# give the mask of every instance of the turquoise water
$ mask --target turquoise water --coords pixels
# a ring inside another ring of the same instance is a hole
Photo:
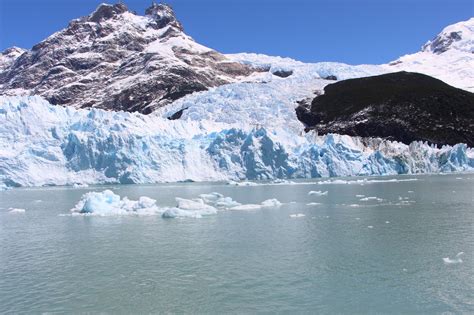
[[[277,312],[360,313],[474,313],[474,174],[469,174],[438,176],[384,177],[382,182],[370,182],[373,178],[362,184],[321,184],[302,182],[298,185],[268,185],[237,187],[223,184],[195,183],[153,185],[107,186],[122,197],[127,196],[131,199],[146,196],[156,199],[159,205],[173,206],[175,197],[194,198],[202,193],[219,192],[242,203],[259,203],[265,199],[276,198],[284,204],[280,207],[249,211],[222,211],[215,215],[197,219],[163,219],[158,216],[138,216],[104,217],[66,215],[86,191],[102,191],[107,187],[69,188],[59,187],[9,190],[0,192],[0,313],[81,312],[117,312],[128,313],[167,312],[206,313]],[[446,264],[442,258],[453,258],[462,251],[462,262]],[[326,196],[308,195],[310,190],[329,191]],[[26,213],[9,213],[10,207],[26,209]],[[358,195],[383,199],[362,201]],[[392,178],[412,181],[386,182]],[[313,201],[320,205],[306,205]]]

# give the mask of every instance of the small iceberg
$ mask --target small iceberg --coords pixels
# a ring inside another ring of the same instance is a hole
[[[6,184],[0,183],[0,191],[8,190],[12,188],[11,187],[4,185]]]
[[[73,188],[84,188],[89,187],[89,185],[84,183],[75,183],[74,185],[73,183]]]
[[[307,195],[314,195],[321,196],[328,195],[328,191],[311,191],[307,193],[309,194]]]
[[[307,215],[300,213],[296,213],[298,214],[290,214],[289,217],[292,218],[299,218],[304,217]]]
[[[264,208],[274,208],[282,206],[281,202],[276,199],[269,199],[264,201],[260,204],[245,204],[233,207],[228,210],[245,211],[247,211],[256,210]]]
[[[361,198],[360,201],[376,201],[380,202],[384,200],[382,198],[374,197],[364,197],[366,198]]]
[[[443,262],[446,264],[459,264],[463,263],[463,261],[460,257],[464,255],[464,252],[460,252],[454,257],[456,258],[452,259],[448,257],[443,258]]]
[[[9,213],[14,214],[22,214],[26,212],[26,210],[25,209],[17,208],[9,208],[8,211]]]
[[[207,194],[201,194],[198,198],[188,199],[176,197],[176,207],[161,207],[156,204],[156,200],[143,196],[136,200],[130,200],[126,197],[122,198],[110,190],[106,190],[101,192],[89,192],[83,195],[80,200],[71,211],[73,215],[117,216],[118,215],[160,215],[164,218],[201,218],[205,216],[213,215],[217,214],[218,210],[255,210],[265,208],[275,208],[281,206],[281,202],[276,199],[268,199],[259,204],[242,204],[236,201],[231,198],[215,192]]]
[[[102,192],[89,192],[83,195],[81,199],[71,211],[74,214],[83,214],[104,216],[115,215],[123,215],[136,214],[149,215],[164,212],[156,206],[156,200],[146,197],[141,197],[136,201],[130,200],[126,197],[122,198],[118,195],[114,194],[111,190],[106,190]]]
[[[306,204],[308,206],[317,206],[322,204],[320,203],[315,202],[311,202]]]

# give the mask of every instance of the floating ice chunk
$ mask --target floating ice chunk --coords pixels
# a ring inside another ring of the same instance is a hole
[[[9,187],[2,183],[0,183],[0,191],[4,190],[8,190],[12,188],[10,187]]]
[[[391,222],[389,221],[385,221],[386,224],[389,224]]]
[[[347,206],[352,207],[360,207],[360,205],[358,204],[350,204]]]
[[[241,186],[257,186],[261,185],[261,184],[253,182],[247,181],[238,182],[234,181],[228,181],[228,185]]]
[[[215,213],[210,213],[210,211],[204,211],[206,212],[200,211],[186,210],[175,208],[170,208],[165,210],[162,214],[162,218],[200,218],[204,215],[214,214]]]
[[[9,208],[9,211],[8,212],[12,214],[22,214],[26,212],[26,210],[25,209],[17,208]]]
[[[315,202],[311,202],[306,204],[308,206],[317,206],[322,204],[320,203]]]
[[[382,198],[374,197],[364,197],[366,198],[361,198],[360,201],[376,201],[380,202],[384,200]]]
[[[362,198],[366,196],[365,195],[359,194],[355,196],[358,198]]]
[[[73,188],[82,188],[89,187],[89,185],[84,183],[75,183],[74,185],[73,183]]]
[[[411,194],[415,192],[410,190],[407,192]]]
[[[368,226],[369,229],[373,229],[373,226],[371,225]]]
[[[461,258],[462,255],[464,255],[464,252],[459,252],[455,257],[454,259],[448,258],[450,257],[443,258],[444,263],[447,264],[458,264],[463,263],[463,260]]]
[[[279,207],[283,204],[280,201],[274,198],[273,199],[269,199],[262,202],[261,205],[263,207]]]
[[[419,180],[417,178],[399,179],[370,179],[364,178],[366,179],[350,180],[341,180],[343,179],[329,180],[320,181],[317,183],[321,185],[328,184],[357,184],[362,185],[366,184],[385,183],[393,183],[408,182],[415,181]]]
[[[264,201],[260,204],[246,204],[240,205],[230,208],[230,210],[234,210],[247,211],[256,210],[264,208],[270,208],[279,207],[281,206],[281,202],[276,199],[269,199]]]
[[[320,196],[327,195],[328,193],[328,191],[312,191],[308,192],[308,195],[315,195]]]
[[[162,214],[162,218],[201,218],[204,216],[217,214],[217,209],[205,203],[203,199],[199,198],[191,200],[177,197],[176,199],[177,203],[177,208],[172,208],[166,209]]]
[[[211,192],[213,193],[205,194],[200,194],[199,197],[206,202],[215,202],[219,199],[225,197],[221,194],[216,192]]]
[[[222,194],[215,192],[208,194],[202,194],[198,196],[206,203],[211,204],[216,207],[219,208],[229,208],[241,205],[239,202],[235,201],[230,197],[224,197]]]
[[[74,214],[84,214],[106,216],[115,215],[143,214],[147,215],[159,213],[163,212],[163,210],[157,207],[155,200],[147,197],[141,197],[136,201],[130,200],[126,197],[122,199],[119,195],[114,194],[111,190],[106,190],[102,192],[91,192],[84,194],[80,200],[71,211]]]
[[[227,209],[233,207],[239,206],[242,204],[238,202],[233,200],[231,197],[222,197],[215,202],[215,206],[219,208],[225,208]]]
[[[298,214],[290,214],[289,217],[292,218],[299,218],[304,217],[307,215],[300,213],[296,213]]]
[[[177,208],[181,209],[182,210],[193,210],[206,211],[210,211],[216,213],[216,209],[213,207],[209,205],[205,204],[203,200],[199,198],[193,200],[181,198],[177,197],[178,198],[175,198],[177,202]]]
[[[243,205],[237,206],[230,208],[230,210],[241,211],[249,211],[261,209],[261,205],[255,204],[245,204]]]

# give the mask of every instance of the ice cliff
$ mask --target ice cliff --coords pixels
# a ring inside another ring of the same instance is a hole
[[[224,123],[219,119],[229,114],[216,114],[217,109],[208,115],[202,115],[200,121],[189,118],[171,121],[158,115],[146,115],[124,112],[110,112],[96,109],[84,110],[51,105],[41,97],[0,97],[0,185],[15,186],[69,185],[81,183],[148,183],[185,180],[204,181],[255,179],[300,178],[335,176],[404,174],[435,172],[474,171],[474,150],[463,144],[438,148],[419,142],[414,142],[409,145],[377,139],[364,139],[338,135],[318,136],[314,134],[303,134],[295,128],[298,123],[294,114],[281,103],[281,114],[279,120],[263,114],[259,125],[238,119]],[[221,94],[220,87],[211,93]],[[265,104],[254,104],[257,109]],[[240,112],[235,109],[234,116]],[[246,97],[239,94],[237,98]]]

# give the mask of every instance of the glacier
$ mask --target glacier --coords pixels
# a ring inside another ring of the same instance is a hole
[[[258,94],[239,119],[240,111],[233,109],[226,113],[228,102],[217,103],[219,96],[246,103],[248,95],[228,86],[223,86],[213,90],[192,95],[195,99],[196,114],[205,108],[206,100],[212,104],[206,114],[202,114],[199,120],[190,116],[179,120],[170,120],[159,114],[145,116],[137,113],[112,112],[96,109],[88,110],[54,106],[38,96],[0,96],[0,187],[119,183],[152,183],[190,180],[195,181],[264,180],[345,176],[411,174],[468,171],[474,171],[474,149],[461,144],[439,148],[420,142],[414,142],[409,145],[374,138],[368,139],[332,134],[321,136],[312,133],[304,134],[293,110],[294,106],[290,99],[293,95],[281,97],[277,88],[274,93]],[[280,116],[260,109],[269,107],[273,103],[280,107]],[[257,83],[238,83],[244,90],[257,88]],[[247,114],[251,117],[260,113],[261,117],[246,120]],[[227,116],[233,116],[234,121],[223,121]]]

